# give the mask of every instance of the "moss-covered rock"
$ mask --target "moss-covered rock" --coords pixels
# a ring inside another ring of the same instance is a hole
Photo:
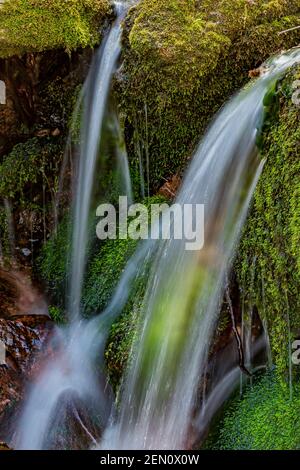
[[[138,167],[138,155],[141,154],[147,173],[147,160],[150,160],[150,176],[152,188],[157,189],[165,178],[182,169],[213,114],[218,110],[228,96],[246,82],[249,70],[257,66],[278,49],[291,47],[298,44],[300,36],[300,29],[283,34],[278,33],[299,24],[299,2],[282,0],[271,1],[263,0],[252,1],[244,0],[208,0],[199,2],[195,0],[142,0],[138,6],[132,10],[127,20],[126,34],[124,40],[124,65],[119,86],[123,110],[126,117],[127,143],[134,162]]]
[[[112,11],[108,0],[6,0],[0,7],[0,57],[6,57],[27,52],[38,52],[58,48],[64,48],[69,51],[78,47],[92,46],[99,40],[100,30],[105,17]]]
[[[300,448],[300,425],[298,417],[300,410],[300,389],[299,384],[292,388],[293,396],[288,386],[280,382],[274,374],[268,374],[247,390],[242,398],[235,398],[226,410],[223,417],[206,442],[205,447],[210,449],[219,450],[296,450]]]
[[[93,258],[89,267],[83,302],[85,313],[92,314],[98,313],[104,310],[108,303],[124,269],[127,261],[134,252],[137,246],[137,240],[108,240],[101,245],[97,253]]]
[[[239,251],[239,259],[236,267],[246,308],[249,312],[256,306],[268,329],[274,358],[278,371],[287,374],[291,364],[291,344],[300,332],[299,298],[300,286],[300,247],[299,243],[300,203],[299,193],[300,183],[300,107],[293,102],[293,83],[300,78],[300,68],[296,67],[288,73],[284,79],[277,84],[273,99],[274,105],[264,130],[261,145],[262,158],[266,159],[265,166],[254,196],[253,206],[246,225]]]
[[[53,216],[56,202],[55,198],[58,187],[58,181],[57,177],[63,156],[64,143],[61,138],[49,137],[45,138],[34,138],[15,146],[9,154],[5,156],[0,164],[0,198],[1,238],[5,249],[2,255],[8,255],[17,256],[22,262],[27,260],[32,262],[38,249],[53,228]],[[14,253],[9,252],[13,248]],[[10,248],[8,240],[10,240]]]

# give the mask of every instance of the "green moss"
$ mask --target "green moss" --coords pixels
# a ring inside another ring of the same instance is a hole
[[[39,189],[45,184],[49,192],[57,190],[57,182],[55,178],[62,158],[62,152],[63,144],[61,140],[56,138],[33,138],[23,144],[19,144],[14,147],[11,153],[3,158],[3,162],[0,165],[0,197],[10,199],[14,201],[20,205],[25,206],[28,199],[33,190],[35,185],[39,185]],[[51,175],[53,180],[46,177]]]
[[[95,249],[91,256],[84,292],[83,301],[83,308],[86,314],[94,314],[103,310],[106,306],[111,297],[129,258],[132,256],[136,249],[138,241],[129,239],[124,240],[120,239],[108,240],[101,242],[100,247]],[[158,204],[166,201],[162,196],[154,196],[142,201],[147,207],[154,203]]]
[[[134,252],[138,243],[134,240],[109,240],[102,244],[99,251],[91,262],[86,283],[83,304],[84,302],[84,309],[87,314],[93,314],[103,311],[109,301],[116,286],[127,261]]]
[[[295,450],[300,448],[300,426],[298,417],[300,410],[300,386],[298,384],[293,387],[293,398],[290,397],[290,391],[288,386],[279,382],[274,375],[268,374],[252,387],[248,389],[242,398],[235,398],[225,412],[223,417],[216,428],[212,433],[205,445],[205,448],[217,450]]]
[[[8,230],[8,226],[7,215],[4,207],[0,207],[0,254],[1,260],[2,262],[9,257],[10,253],[9,235]]]
[[[64,315],[63,310],[56,306],[49,306],[49,308],[48,308],[50,316],[53,321],[57,323],[64,323]]]
[[[141,291],[139,297],[134,303],[130,302],[126,308],[125,312],[121,316],[112,326],[105,350],[105,360],[109,379],[115,391],[117,392],[121,383],[125,371],[131,356],[131,352],[135,337],[139,328],[139,317],[142,298]]]
[[[65,308],[65,299],[67,284],[67,276],[69,264],[69,258],[71,246],[70,233],[69,217],[65,216],[64,220],[59,225],[56,233],[52,235],[50,239],[43,245],[39,258],[37,261],[37,269],[43,281],[46,285],[46,289],[50,300],[53,305],[52,311],[54,314],[54,319],[58,318],[62,315],[57,315],[57,312]]]
[[[111,9],[108,0],[5,0],[4,4],[0,7],[1,11],[0,22],[0,57],[6,57],[16,54],[22,54],[26,52],[38,52],[49,49],[62,48],[69,50],[82,46],[94,45],[99,39],[100,27],[105,17],[110,13]]]
[[[127,143],[133,161],[132,165],[137,165],[139,151],[145,162],[149,156],[152,189],[157,189],[162,183],[164,178],[168,177],[184,167],[187,160],[212,116],[224,102],[226,98],[247,81],[249,70],[259,65],[272,53],[284,47],[290,47],[299,43],[300,30],[278,35],[279,32],[299,24],[299,8],[298,1],[270,1],[262,0],[251,2],[244,0],[209,0],[202,2],[186,0],[143,0],[131,13],[127,21],[127,33],[124,39],[124,64],[123,79],[119,85],[123,111],[126,117]]]
[[[245,303],[249,311],[256,305],[260,315],[266,322],[269,332],[272,350],[278,371],[283,374],[288,374],[291,358],[290,343],[299,335],[300,323],[299,309],[300,273],[299,225],[300,221],[299,189],[300,185],[300,108],[292,103],[292,84],[300,75],[300,69],[296,67],[276,87],[276,92],[273,96],[276,103],[273,114],[268,116],[268,122],[262,135],[261,150],[262,157],[267,160],[255,193],[253,205],[244,232],[239,251],[239,258],[236,268]]]

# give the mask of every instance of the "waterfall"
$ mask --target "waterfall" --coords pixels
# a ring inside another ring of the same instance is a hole
[[[219,113],[197,149],[177,199],[178,204],[205,204],[205,248],[197,253],[185,250],[186,240],[148,240],[142,243],[124,270],[111,302],[102,314],[90,320],[80,319],[80,304],[86,257],[88,222],[93,182],[110,84],[120,51],[121,23],[129,3],[118,4],[118,16],[93,67],[87,82],[87,103],[81,139],[82,143],[76,190],[69,309],[72,319],[70,326],[64,329],[57,329],[54,339],[56,350],[41,368],[41,372],[29,390],[29,396],[22,412],[13,447],[21,449],[48,449],[53,445],[49,436],[60,426],[58,418],[64,405],[62,398],[69,394],[89,409],[94,408],[105,430],[101,439],[88,431],[91,445],[106,449],[179,449],[188,447],[188,435],[192,426],[200,428],[199,420],[193,420],[198,387],[204,372],[212,336],[216,323],[229,269],[255,187],[264,165],[256,150],[256,141],[263,117],[263,99],[270,86],[287,68],[300,61],[299,50],[277,57],[269,63],[265,74],[231,100]],[[119,410],[115,408],[104,377],[96,372],[96,366],[103,353],[111,322],[119,315],[127,301],[132,283],[142,275],[153,257],[141,314],[141,330],[133,350],[133,357],[122,386]],[[239,374],[234,369],[223,382],[226,393]],[[221,385],[207,401],[211,414],[211,403],[223,395]],[[189,220],[191,229],[194,221]]]
[[[88,225],[90,210],[92,191],[98,154],[101,141],[102,129],[107,109],[108,96],[110,91],[111,81],[121,49],[122,22],[131,2],[115,2],[117,17],[96,57],[84,88],[85,90],[84,117],[81,132],[81,144],[78,173],[75,190],[74,219],[74,225],[72,247],[68,313],[75,320],[80,317],[80,304],[85,268],[88,237]],[[121,156],[124,162],[126,156],[123,152]],[[128,172],[125,179],[128,187]]]
[[[80,305],[87,253],[90,213],[94,179],[105,120],[109,117],[108,102],[112,78],[116,68],[121,49],[122,22],[130,6],[134,4],[133,0],[115,1],[116,18],[94,59],[90,72],[84,85],[76,107],[74,120],[84,108],[80,137],[80,149],[74,194],[72,246],[68,303],[68,309],[70,324],[65,328],[56,328],[52,341],[55,351],[50,360],[46,360],[36,381],[28,390],[29,397],[22,411],[17,432],[13,439],[15,448],[24,449],[41,449],[51,447],[52,443],[49,436],[55,415],[63,412],[64,404],[59,408],[63,395],[72,394],[85,406],[98,403],[103,404],[98,407],[102,423],[109,417],[111,404],[110,395],[107,390],[105,377],[96,377],[95,364],[97,356],[104,348],[111,321],[120,312],[128,297],[132,278],[140,272],[137,265],[140,259],[140,255],[129,263],[127,268],[116,292],[117,300],[112,299],[111,305],[101,319],[88,322],[81,318]],[[115,114],[113,121],[113,132],[116,143],[117,165],[122,178],[121,183],[129,201],[132,199],[131,185],[128,162],[118,118]],[[67,163],[65,157],[62,174]],[[141,252],[143,257],[147,255],[146,250]],[[68,150],[70,147],[71,135],[68,141]],[[60,200],[55,200],[57,207]]]
[[[226,283],[226,279],[255,187],[264,165],[257,152],[256,142],[263,119],[263,99],[269,88],[287,68],[300,61],[299,49],[280,56],[268,62],[264,75],[232,99],[219,113],[196,151],[191,165],[186,175],[176,202],[180,204],[205,204],[205,231],[206,237],[204,249],[198,253],[186,251],[185,240],[171,240],[159,243],[156,259],[153,264],[143,305],[142,316],[142,329],[134,349],[135,353],[122,388],[120,413],[107,430],[99,446],[103,449],[183,449],[188,445],[188,437],[193,424],[193,414],[200,382],[205,370],[210,345]],[[235,370],[230,376],[230,381],[239,377]]]

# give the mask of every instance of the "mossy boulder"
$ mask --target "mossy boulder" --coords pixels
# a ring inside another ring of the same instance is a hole
[[[242,398],[238,397],[231,401],[220,421],[212,432],[204,446],[209,449],[218,450],[300,450],[300,425],[298,417],[300,410],[300,388],[298,383],[291,388],[279,381],[276,375],[269,373],[252,386],[247,389]]]
[[[299,301],[300,283],[300,246],[299,242],[300,204],[299,192],[300,184],[300,107],[295,100],[295,84],[300,77],[300,69],[297,65],[277,84],[273,94],[272,112],[267,115],[261,143],[261,155],[266,161],[263,172],[255,192],[253,204],[247,221],[239,250],[239,255],[236,267],[246,312],[251,312],[256,307],[268,330],[274,360],[280,373],[286,375],[292,366],[291,361],[291,345],[300,334],[300,305]]]
[[[300,38],[300,30],[279,33],[300,24],[298,0],[287,1],[209,0],[204,1],[176,0],[142,0],[136,8],[132,9],[127,19],[124,41],[124,64],[118,85],[125,119],[127,143],[132,159],[132,165],[138,166],[139,154],[143,160],[146,174],[149,160],[151,186],[155,191],[166,178],[183,168],[212,116],[232,93],[248,80],[248,72],[259,65],[274,52],[297,45]]]
[[[8,57],[16,54],[20,55],[26,52],[39,52],[50,49],[63,48],[69,51],[79,47],[92,46],[99,41],[101,27],[105,17],[111,13],[111,7],[108,0],[6,0],[0,6],[0,57]]]

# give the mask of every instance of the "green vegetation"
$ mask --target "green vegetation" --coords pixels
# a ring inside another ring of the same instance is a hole
[[[139,320],[143,289],[138,294],[137,299],[129,301],[124,313],[120,317],[112,326],[105,350],[105,359],[108,376],[113,387],[116,392],[118,391],[127,366],[131,356],[131,352],[135,338],[139,329]]]
[[[130,161],[135,196],[139,197],[139,156],[143,160],[145,176],[149,169],[150,193],[154,195],[165,179],[183,171],[195,147],[211,118],[229,96],[247,82],[250,70],[256,68],[273,53],[300,44],[300,17],[299,0],[142,0],[128,13],[123,41],[123,64],[114,82],[114,97],[119,107],[112,101],[102,143],[95,200],[116,202],[120,191],[120,182],[115,170],[115,143],[124,144],[120,136],[115,134],[113,118],[115,112],[120,114]],[[292,390],[287,386],[291,371],[291,343],[300,333],[300,232],[300,108],[292,103],[293,82],[300,79],[300,67],[294,67],[284,78],[273,84],[264,100],[265,112],[264,126],[258,140],[261,155],[266,161],[243,234],[235,269],[246,312],[251,312],[255,307],[268,329],[276,372],[267,374],[246,391],[242,398],[235,398],[225,412],[207,446],[218,449],[300,449],[299,413],[300,409],[300,387],[296,380]],[[16,145],[0,162],[0,218],[1,250],[4,255],[10,255],[6,202],[10,205],[16,228],[18,249],[38,238],[38,247],[45,241],[35,266],[46,286],[50,302],[49,312],[55,322],[64,322],[70,249],[70,217],[64,200],[65,216],[54,234],[53,210],[66,134],[71,122],[71,114],[81,86],[77,71],[66,68],[61,76],[51,75],[52,62],[46,72],[39,74],[39,55],[32,62],[28,54],[28,86],[22,88],[22,73],[12,66],[11,81],[18,76],[15,93],[8,99],[27,99],[35,105],[29,110],[36,114],[28,125],[20,122],[21,133],[12,142],[29,139]],[[110,0],[7,0],[0,7],[0,58],[55,49],[72,50],[97,44],[106,18],[112,18]],[[96,220],[91,216],[91,232],[82,302],[83,315],[89,317],[105,310],[129,259],[136,250],[137,242],[133,240],[95,240]],[[148,272],[146,265],[144,275],[133,282],[128,301],[119,318],[112,325],[105,351],[108,374],[113,387],[117,391],[130,358],[134,339],[138,332]],[[165,325],[165,301],[163,295],[155,307],[156,320],[145,342],[144,371],[149,370]],[[174,332],[173,351],[179,351],[187,338],[180,334],[181,317],[188,306],[174,292],[171,312]],[[232,326],[228,312],[223,312],[216,334],[217,339]],[[162,198],[151,197],[146,203],[163,202]],[[168,370],[177,366],[173,353]],[[78,118],[73,129],[78,144]],[[195,286],[186,279],[188,290]],[[293,379],[297,379],[297,370],[292,370]]]
[[[8,209],[11,214],[15,231],[14,240],[17,250],[26,248],[31,251],[30,261],[32,261],[36,251],[53,227],[53,211],[58,183],[58,175],[63,155],[64,143],[62,138],[48,137],[44,138],[33,138],[23,143],[15,145],[10,153],[4,157],[0,166],[0,197],[1,201],[0,212],[0,231],[2,242],[2,251],[5,261],[9,261],[11,255],[9,238]]]
[[[259,65],[273,53],[280,49],[299,44],[300,29],[279,36],[279,32],[300,24],[298,0],[287,1],[283,0],[272,1],[260,0],[253,2],[246,0],[223,1],[219,0],[207,0],[202,2],[186,0],[143,0],[131,13],[127,21],[127,32],[124,41],[124,78],[119,85],[120,98],[126,118],[127,132],[127,143],[134,164],[138,165],[138,152],[142,153],[145,162],[149,154],[152,189],[157,189],[164,179],[184,168],[187,160],[212,116],[224,102],[226,98],[247,81],[249,70]]]
[[[252,388],[248,388],[243,397],[234,399],[226,410],[223,417],[205,444],[205,448],[223,450],[300,450],[300,425],[298,417],[300,410],[300,388],[299,383],[293,387],[293,395],[291,399],[289,387],[278,380],[274,374],[267,374],[255,384]]]
[[[52,304],[52,309],[51,311],[53,319],[61,321],[62,317],[58,314],[62,312],[65,306],[65,298],[67,283],[67,275],[69,263],[69,259],[71,244],[69,226],[69,217],[65,215],[65,218],[59,225],[56,233],[52,235],[50,239],[43,245],[39,258],[37,261],[37,267],[40,274],[47,287],[48,295]]]
[[[99,250],[92,260],[89,268],[83,302],[86,314],[93,314],[103,311],[109,301],[128,260],[135,250],[138,242],[134,240],[117,240],[108,240],[101,245]]]
[[[16,54],[22,54],[26,52],[37,52],[57,48],[63,48],[69,51],[79,47],[92,46],[99,41],[100,30],[105,17],[111,13],[111,8],[108,0],[5,0],[4,4],[0,6],[0,57],[7,57]]]
[[[239,251],[239,257],[236,268],[245,303],[249,310],[256,304],[260,316],[266,321],[270,337],[271,345],[278,371],[282,374],[287,374],[291,355],[289,345],[299,333],[300,323],[299,313],[300,269],[299,227],[300,221],[300,201],[299,197],[300,177],[300,108],[292,103],[293,82],[300,77],[300,68],[296,67],[281,81],[277,83],[272,95],[272,100],[265,103],[272,107],[272,113],[268,113],[268,117],[260,142],[262,158],[267,160],[255,193],[253,205],[247,222]]]
[[[24,206],[30,202],[30,195],[34,192],[34,188],[40,190],[44,183],[47,188],[47,192],[50,194],[54,192],[57,187],[57,183],[56,179],[50,179],[46,176],[53,173],[57,176],[59,166],[61,162],[63,149],[63,144],[60,139],[54,138],[32,138],[25,143],[16,145],[10,154],[4,157],[0,167],[0,196],[3,200],[6,198],[15,201],[20,206]]]

